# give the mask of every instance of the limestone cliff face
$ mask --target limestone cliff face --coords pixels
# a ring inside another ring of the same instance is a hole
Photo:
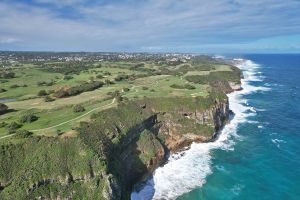
[[[93,121],[83,126],[81,136],[85,143],[92,148],[98,155],[103,157],[107,163],[108,173],[112,176],[107,179],[102,195],[107,199],[128,199],[130,192],[135,184],[144,179],[165,161],[170,152],[177,152],[187,147],[194,142],[208,142],[214,140],[218,131],[229,121],[229,109],[228,100],[225,95],[220,96],[216,96],[212,95],[206,98],[202,97],[198,98],[184,97],[150,99],[146,98],[130,102],[125,103],[116,108],[100,113],[98,117]],[[113,191],[120,191],[120,195],[111,196],[116,192]],[[107,120],[108,115],[114,120]]]
[[[228,101],[224,102],[220,102],[219,100],[215,100],[215,105],[211,108],[206,110],[202,110],[188,111],[179,113],[180,119],[174,120],[174,114],[166,113],[159,113],[164,116],[162,121],[158,122],[155,126],[157,125],[158,135],[166,139],[165,140],[164,144],[170,152],[176,152],[188,146],[193,142],[205,142],[212,141],[216,136],[219,130],[228,122],[229,118],[229,108]],[[208,131],[202,129],[203,126],[211,129]],[[181,123],[187,119],[190,123]],[[189,126],[195,126],[193,128]],[[197,126],[200,126],[199,130]]]
[[[229,121],[229,108],[227,99],[221,101],[217,99],[213,102],[213,105],[206,109],[194,107],[197,109],[183,109],[178,112],[154,112],[151,116],[147,118],[140,124],[130,130],[121,142],[122,145],[119,150],[114,156],[114,162],[117,167],[118,174],[121,178],[121,184],[126,186],[125,190],[130,191],[133,185],[142,180],[164,162],[169,152],[177,152],[187,147],[194,142],[208,142],[214,140],[216,133]],[[143,109],[152,109],[147,104],[143,105]]]

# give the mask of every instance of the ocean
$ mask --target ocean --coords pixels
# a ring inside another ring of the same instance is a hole
[[[244,77],[242,84],[243,90],[229,94],[230,108],[235,114],[230,123],[224,127],[219,137],[215,142],[198,144],[192,144],[191,148],[179,154],[172,155],[166,164],[156,170],[154,174],[139,191],[132,193],[132,200],[164,199],[169,200],[173,199],[182,200],[222,200],[241,199],[246,200],[259,199],[300,199],[300,54],[274,54],[270,55],[258,54],[256,55],[243,55],[238,57],[244,60],[238,67],[243,71]]]

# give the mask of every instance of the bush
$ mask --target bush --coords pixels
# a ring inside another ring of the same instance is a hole
[[[48,95],[44,97],[44,101],[47,102],[51,102],[56,100],[52,98]]]
[[[3,121],[4,122],[0,122],[0,128],[2,128],[8,125],[7,124],[7,123]]]
[[[48,92],[48,94],[52,94],[56,91],[52,90],[48,90],[47,94]]]
[[[120,81],[127,80],[129,79],[129,75],[120,75],[116,76],[114,80],[116,81]]]
[[[16,84],[14,84],[9,87],[13,89],[15,88],[18,88],[20,86]]]
[[[80,112],[84,112],[85,110],[85,109],[82,105],[78,104],[79,105],[75,105],[73,108],[73,110],[75,113]]]
[[[46,91],[45,90],[41,90],[38,92],[38,96],[44,96],[48,95]]]
[[[68,80],[73,79],[73,77],[69,75],[64,75],[63,80]]]
[[[61,98],[70,96],[74,96],[84,92],[91,91],[99,88],[103,86],[104,84],[103,82],[99,81],[93,81],[95,82],[80,84],[82,85],[75,86],[68,88],[62,88],[56,91],[55,90],[54,96],[58,98]]]
[[[7,112],[8,110],[8,106],[4,104],[0,103],[0,114],[3,114]]]
[[[170,87],[177,89],[189,89],[190,90],[195,89],[195,86],[189,84],[181,85],[176,84],[172,84]]]
[[[19,123],[30,123],[37,120],[38,118],[37,116],[30,112],[29,112],[27,113],[26,113],[21,116],[19,121],[21,122]]]
[[[123,101],[123,97],[119,95],[115,97],[117,102],[122,102]]]
[[[14,137],[20,139],[24,138],[28,138],[32,136],[33,134],[33,133],[26,130],[19,130],[17,131],[16,132],[16,133]]]
[[[148,87],[144,86],[143,85],[142,90],[148,90]]]
[[[8,90],[1,88],[0,89],[0,93],[6,92]]]
[[[99,79],[105,78],[100,74],[99,74],[95,77]]]
[[[15,73],[14,72],[0,71],[0,78],[10,79],[11,78],[15,78]]]
[[[53,80],[49,80],[47,81],[41,81],[37,82],[37,85],[40,86],[51,86],[55,83],[54,82]]]
[[[118,90],[116,90],[112,92],[109,92],[106,94],[114,98],[118,96],[120,96],[120,91]]]
[[[105,82],[106,85],[110,85],[115,83],[114,82],[110,80],[106,79]]]
[[[196,89],[196,87],[192,85],[188,84],[186,84],[183,86],[187,89],[191,90]]]
[[[14,122],[10,123],[8,126],[7,125],[8,131],[10,134],[16,132],[16,130],[20,128],[22,125],[17,123],[18,122]]]
[[[124,93],[125,92],[127,92],[131,89],[127,88],[123,88]]]

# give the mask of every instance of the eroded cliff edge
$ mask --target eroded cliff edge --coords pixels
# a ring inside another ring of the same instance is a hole
[[[118,182],[118,191],[114,191],[117,196],[111,198],[117,198],[128,199],[131,191],[134,184],[141,180],[164,162],[169,152],[177,152],[188,146],[193,142],[207,142],[213,140],[218,132],[229,120],[229,106],[227,96],[223,93],[212,92],[208,97],[198,97],[194,98],[188,97],[156,98],[146,98],[128,102],[125,102],[116,107],[100,113],[94,117],[93,121],[89,123],[83,123],[80,128],[80,135],[86,145],[90,146],[102,159],[107,161],[108,170]],[[117,187],[112,185],[111,187]]]

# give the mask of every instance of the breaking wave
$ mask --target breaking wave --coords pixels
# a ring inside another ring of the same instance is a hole
[[[212,173],[212,159],[211,150],[216,149],[221,149],[227,151],[234,150],[235,139],[240,138],[237,134],[238,125],[242,123],[247,123],[247,118],[256,114],[254,108],[247,104],[244,95],[260,91],[268,91],[269,87],[258,87],[251,85],[251,81],[261,81],[262,78],[258,72],[259,65],[249,60],[240,60],[239,58],[237,66],[243,71],[244,77],[241,81],[243,90],[228,94],[229,100],[229,107],[235,114],[230,123],[225,126],[217,140],[213,142],[205,143],[193,143],[189,149],[179,153],[170,156],[167,163],[155,170],[152,177],[147,180],[140,188],[138,191],[134,191],[131,195],[131,200],[170,199],[175,199],[179,196],[205,184],[206,180],[206,177]],[[237,193],[243,188],[241,187],[232,188]]]

